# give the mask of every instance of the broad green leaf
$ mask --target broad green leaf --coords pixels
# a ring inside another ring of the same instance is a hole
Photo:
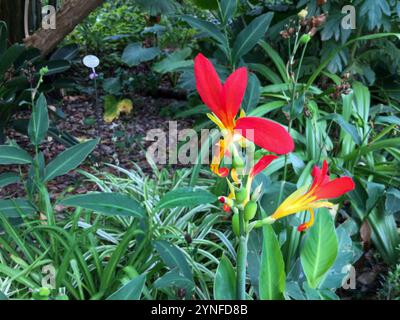
[[[5,51],[0,60],[0,80],[4,80],[5,75],[7,70],[12,67],[13,63],[22,55],[25,50],[25,46],[21,44],[14,44],[6,50]]]
[[[224,255],[219,263],[216,273],[214,283],[214,300],[236,300],[236,275],[235,270],[229,259]]]
[[[156,280],[153,285],[156,289],[168,288],[172,287],[185,289],[187,294],[190,296],[190,292],[193,290],[195,285],[193,281],[180,274],[178,268],[175,268]]]
[[[220,3],[220,11],[222,20],[226,25],[229,21],[229,20],[233,18],[235,14],[237,7],[238,1],[236,0],[221,0]]]
[[[0,215],[2,215],[8,218],[19,218],[22,216],[32,216],[35,214],[36,210],[34,207],[28,200],[24,199],[11,199],[9,200],[0,200]]]
[[[9,146],[1,145],[0,148],[0,165],[21,164],[28,164],[32,163],[33,160],[31,156],[24,150],[18,147],[14,146]]]
[[[94,149],[98,143],[100,139],[95,139],[74,146],[66,150],[57,156],[54,160],[49,163],[45,169],[45,176],[44,180],[48,181],[58,176],[66,174],[80,165]]]
[[[153,47],[149,48],[145,48],[139,43],[130,43],[125,49],[122,55],[122,61],[128,65],[130,67],[136,66],[142,63],[142,62],[146,62],[154,59],[158,56],[159,56],[161,52],[159,48]]]
[[[144,288],[146,277],[145,275],[141,275],[136,277],[127,283],[121,288],[119,290],[108,297],[107,300],[118,300],[122,301],[133,300],[140,300],[141,295]]]
[[[183,48],[185,49],[175,51],[164,59],[153,66],[153,70],[157,72],[162,74],[166,73],[179,71],[179,69],[185,68],[193,66],[193,61],[189,60],[184,60],[187,59],[191,54],[192,50],[189,48]]]
[[[182,20],[186,22],[192,26],[194,28],[200,31],[200,32],[204,32],[210,37],[217,41],[221,46],[227,47],[228,45],[227,40],[225,36],[215,25],[210,22],[201,20],[190,16],[186,15],[182,17]]]
[[[258,17],[253,20],[245,29],[240,32],[235,41],[233,49],[233,61],[236,62],[251,50],[264,36],[271,22],[273,17],[273,13],[269,12]]]
[[[181,188],[172,191],[166,194],[160,201],[157,206],[160,209],[168,208],[187,207],[192,207],[197,206],[203,204],[207,204],[214,203],[217,199],[217,197],[205,190],[200,189],[188,188]]]
[[[280,247],[279,242],[271,225],[267,225],[263,227],[263,246],[261,258],[259,282],[259,289],[260,299],[265,300],[278,300],[283,299],[283,294],[285,290],[285,284],[286,278],[284,261]]]
[[[41,94],[37,100],[33,107],[31,118],[29,122],[28,129],[28,134],[30,138],[32,143],[37,146],[42,142],[46,135],[49,127],[49,122],[47,102],[44,94]]]
[[[338,241],[332,217],[327,209],[319,209],[316,213],[315,223],[308,232],[301,251],[301,263],[309,285],[313,289],[317,288],[325,275],[333,265],[336,259],[338,251]]]
[[[385,213],[389,215],[394,214],[400,212],[400,189],[390,188],[387,192],[386,196],[385,209]]]
[[[0,188],[2,188],[11,184],[18,183],[20,180],[20,175],[15,173],[5,173],[0,175]]]
[[[164,240],[157,240],[152,243],[154,247],[157,251],[166,265],[172,270],[176,268],[180,270],[180,273],[188,279],[193,280],[192,270],[191,269],[184,254],[181,249],[174,245]]]
[[[140,218],[145,216],[145,212],[143,208],[138,201],[126,195],[121,194],[117,193],[88,193],[88,194],[73,196],[63,200],[60,203],[61,205],[75,207],[80,207],[91,210],[109,216],[131,216]]]

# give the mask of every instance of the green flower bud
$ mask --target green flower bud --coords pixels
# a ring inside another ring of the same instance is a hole
[[[236,157],[236,154],[233,158],[233,168],[237,169],[241,169],[244,168],[245,164],[245,163],[241,156],[237,155]]]
[[[43,287],[41,288],[40,288],[38,292],[39,296],[43,297],[47,297],[50,296],[51,292],[49,288]]]
[[[237,193],[236,191],[235,197],[238,204],[240,204],[244,202],[246,200],[247,196],[247,190],[245,188],[241,188]]]
[[[237,211],[232,217],[232,228],[235,235],[239,237],[240,235],[240,225],[239,218],[239,214]]]
[[[311,39],[311,35],[307,34],[304,34],[300,39],[300,43],[305,44],[307,44]]]
[[[249,201],[246,205],[244,211],[244,217],[246,221],[250,221],[250,220],[254,219],[255,216],[257,211],[258,206],[256,202],[252,201]]]

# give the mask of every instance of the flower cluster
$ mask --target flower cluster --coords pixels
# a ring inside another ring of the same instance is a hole
[[[294,150],[294,141],[286,129],[278,123],[263,118],[253,117],[247,117],[241,108],[247,86],[248,78],[247,69],[243,67],[236,70],[222,83],[215,69],[210,61],[200,53],[195,59],[195,75],[197,89],[202,100],[211,112],[208,116],[217,126],[220,130],[223,138],[219,140],[215,147],[215,154],[211,166],[212,172],[219,176],[227,179],[230,192],[228,196],[221,196],[219,199],[225,212],[233,211],[232,223],[234,232],[239,236],[239,211],[243,212],[244,221],[246,225],[255,218],[258,207],[257,203],[261,194],[262,185],[257,186],[253,191],[252,185],[255,177],[281,155],[288,154]],[[302,187],[287,198],[269,218],[255,222],[255,226],[273,223],[277,220],[292,214],[303,211],[309,211],[311,218],[308,222],[298,227],[298,231],[303,231],[311,227],[314,221],[314,209],[334,206],[326,200],[339,197],[345,193],[354,189],[354,181],[348,177],[337,178],[331,181],[328,172],[328,163],[324,161],[322,168],[314,167],[312,174],[314,180],[311,186]],[[254,153],[258,159],[255,164],[249,157],[244,157],[242,152],[244,148],[254,151],[256,146],[262,149]],[[233,158],[230,167],[221,165],[226,157]],[[254,163],[251,167],[246,169],[250,163]]]

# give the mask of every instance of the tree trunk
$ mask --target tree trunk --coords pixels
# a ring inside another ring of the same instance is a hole
[[[57,13],[56,20],[56,29],[40,29],[31,36],[24,40],[26,46],[34,47],[40,50],[43,56],[44,56],[51,52],[68,34],[72,32],[75,27],[87,17],[90,13],[104,2],[104,0],[87,0],[83,1],[79,0],[65,0],[61,10]]]

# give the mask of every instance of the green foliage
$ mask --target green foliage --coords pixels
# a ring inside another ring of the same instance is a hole
[[[48,69],[44,77],[44,81],[40,81],[38,89],[42,92],[49,92],[55,89],[62,88],[66,83],[53,79],[52,83],[46,83],[47,77],[53,75],[64,72],[70,68],[71,50],[61,49],[57,51],[47,60],[42,58],[38,50],[31,48],[27,48],[22,44],[14,44],[8,47],[7,43],[8,39],[8,30],[6,24],[0,20],[0,78],[1,82],[0,87],[0,143],[5,143],[5,130],[9,126],[11,118],[18,110],[22,110],[26,108],[27,103],[31,98],[31,91],[34,84],[38,82],[41,77],[40,71],[43,67]],[[40,105],[33,108],[38,110],[38,112],[33,112],[34,116],[39,118],[44,116],[45,111]],[[41,133],[37,133],[40,135],[35,138],[40,138]],[[13,126],[18,129],[17,125]],[[22,131],[26,131],[25,127]]]
[[[260,264],[259,291],[260,299],[267,300],[277,300],[282,299],[285,291],[285,283],[286,279],[284,263],[279,243],[272,226],[267,225],[263,227],[263,241],[262,254]]]
[[[224,255],[221,259],[216,272],[214,286],[214,300],[235,300],[236,296],[236,274],[234,268],[228,258]]]
[[[333,265],[336,259],[338,251],[338,243],[333,222],[327,210],[319,210],[316,219],[315,226],[310,231],[301,250],[301,262],[310,287],[314,289],[318,286],[325,275]]]

